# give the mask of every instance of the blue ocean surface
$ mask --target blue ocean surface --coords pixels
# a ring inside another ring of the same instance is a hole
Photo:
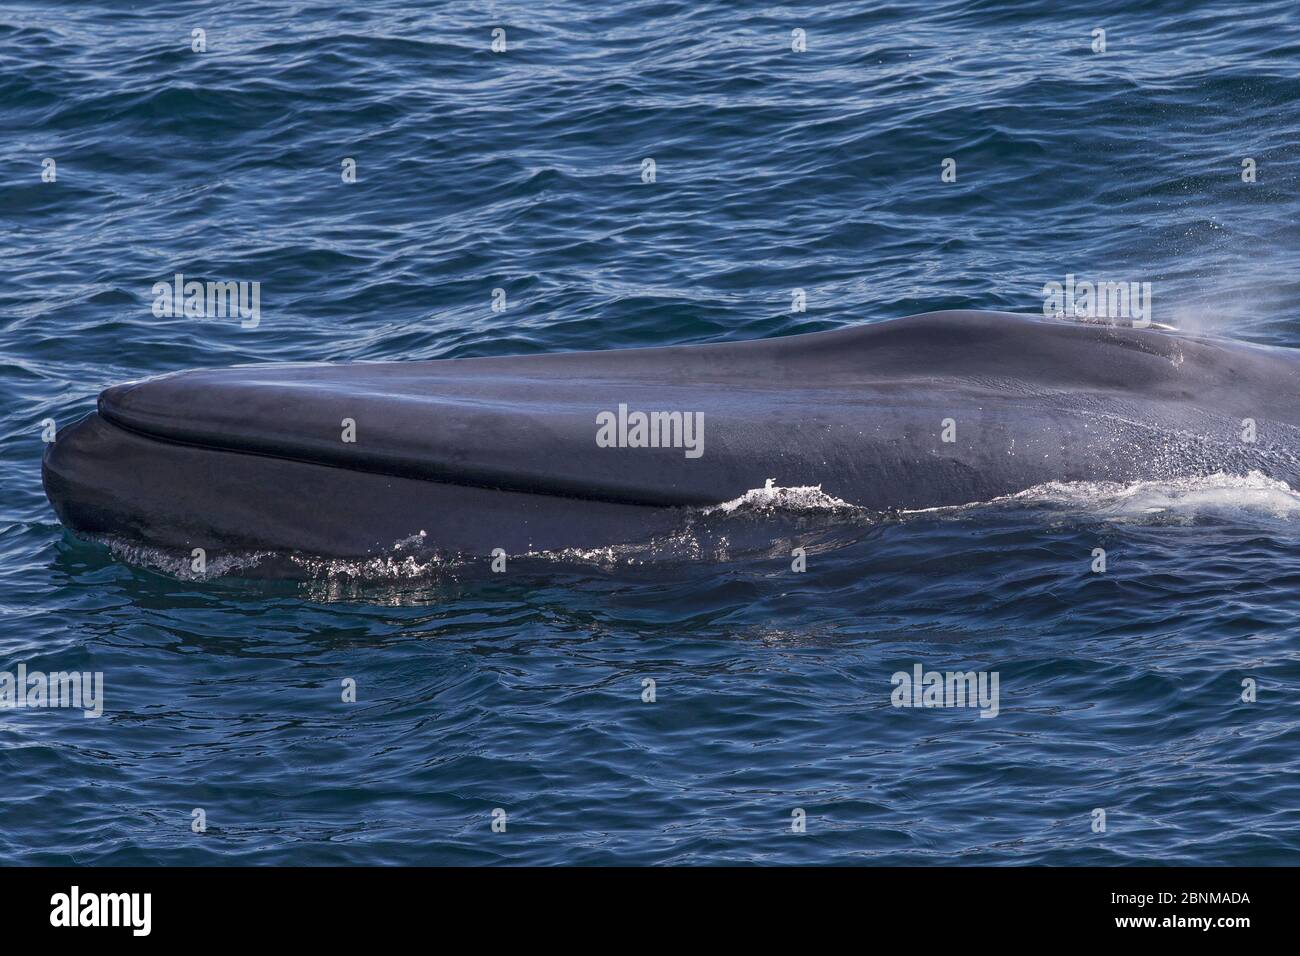
[[[1300,491],[1249,473],[1162,484],[1041,486],[1007,499],[930,512],[868,515],[836,507],[814,489],[753,495],[706,514],[679,538],[602,551],[443,567],[325,562],[300,581],[188,575],[127,547],[77,540],[60,527],[40,487],[43,422],[74,423],[109,384],[192,367],[270,362],[420,359],[744,340],[823,330],[951,307],[1041,312],[1044,283],[1076,278],[1150,282],[1155,321],[1271,345],[1300,347],[1300,14],[1293,0],[1201,2],[823,2],[749,8],[680,2],[380,3],[2,3],[0,20],[0,670],[103,672],[103,716],[52,708],[0,709],[0,861],[11,864],[1300,864]],[[154,315],[152,287],[177,275],[261,283],[260,322]],[[997,675],[997,710],[894,707],[894,674],[917,669]],[[807,544],[807,571],[792,571],[791,541]]]

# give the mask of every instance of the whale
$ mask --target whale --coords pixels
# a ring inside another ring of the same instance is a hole
[[[350,559],[385,555],[412,539],[436,555],[518,554],[600,547],[668,532],[692,509],[709,508],[767,486],[815,486],[851,507],[885,512],[985,502],[1050,482],[1127,482],[1255,472],[1300,488],[1300,352],[1209,335],[1000,312],[942,311],[775,338],[663,347],[387,362],[272,364],[181,371],[106,388],[92,414],[60,430],[43,454],[42,481],[56,516],[74,535],[125,541],[168,552],[297,554]]]

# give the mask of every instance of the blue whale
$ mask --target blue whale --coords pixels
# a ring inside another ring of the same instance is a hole
[[[1300,357],[1297,352],[1157,329],[1068,322],[1008,313],[947,311],[811,334],[737,343],[410,362],[273,365],[191,370],[109,388],[100,395],[96,412],[60,432],[43,457],[43,485],[59,519],[76,534],[117,538],[173,552],[273,552],[344,558],[384,555],[415,534],[436,553],[479,555],[603,547],[672,529],[684,510],[735,499],[773,479],[781,486],[820,485],[827,494],[865,509],[913,509],[984,501],[1051,481],[1136,481],[1256,471],[1300,488]]]

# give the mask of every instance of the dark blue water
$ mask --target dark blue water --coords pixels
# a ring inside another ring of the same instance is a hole
[[[949,307],[1041,310],[1043,283],[1076,276],[1152,283],[1156,321],[1300,347],[1300,18],[1293,2],[1095,2],[1070,15],[1057,3],[814,3],[747,12],[690,3],[368,4],[7,4],[0,7],[0,668],[103,671],[106,711],[0,710],[0,860],[24,863],[1300,863],[1300,494],[1252,475],[1160,486],[1061,486],[945,512],[880,517],[757,500],[709,517],[682,540],[591,556],[537,556],[497,576],[478,569],[325,568],[306,581],[181,580],[64,534],[40,490],[41,420],[71,424],[109,383],[194,366],[276,361],[426,358],[746,339],[823,329]],[[153,317],[151,286],[175,275],[262,282],[261,324]],[[891,707],[891,674],[914,667],[997,672],[1000,712]],[[809,543],[808,571],[790,571],[790,541]],[[957,182],[940,182],[943,159],[957,160]],[[192,29],[206,29],[207,52],[191,51]],[[791,312],[792,289],[806,290],[807,312]],[[491,52],[493,28],[506,29],[506,52]]]

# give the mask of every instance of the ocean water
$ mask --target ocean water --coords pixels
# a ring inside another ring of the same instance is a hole
[[[0,668],[103,672],[103,717],[52,709],[0,710],[0,859],[6,863],[177,864],[471,863],[1298,864],[1300,856],[1300,491],[1251,474],[1159,485],[1054,485],[946,511],[874,516],[838,506],[817,488],[759,491],[699,516],[681,540],[513,561],[504,576],[477,567],[321,566],[298,582],[174,575],[137,552],[74,539],[60,528],[40,489],[41,421],[74,422],[109,384],[179,369],[253,362],[430,358],[752,339],[825,329],[950,307],[1039,311],[1045,282],[1079,278],[1151,282],[1154,320],[1267,344],[1300,346],[1300,16],[1293,2],[1095,2],[1074,13],[1053,2],[806,3],[751,10],[676,2],[541,3],[396,4],[3,3],[0,12]],[[175,275],[261,282],[261,322],[154,317],[151,287]],[[892,674],[915,669],[997,673],[999,710],[893,708]],[[808,542],[808,571],[790,572],[790,541]]]

